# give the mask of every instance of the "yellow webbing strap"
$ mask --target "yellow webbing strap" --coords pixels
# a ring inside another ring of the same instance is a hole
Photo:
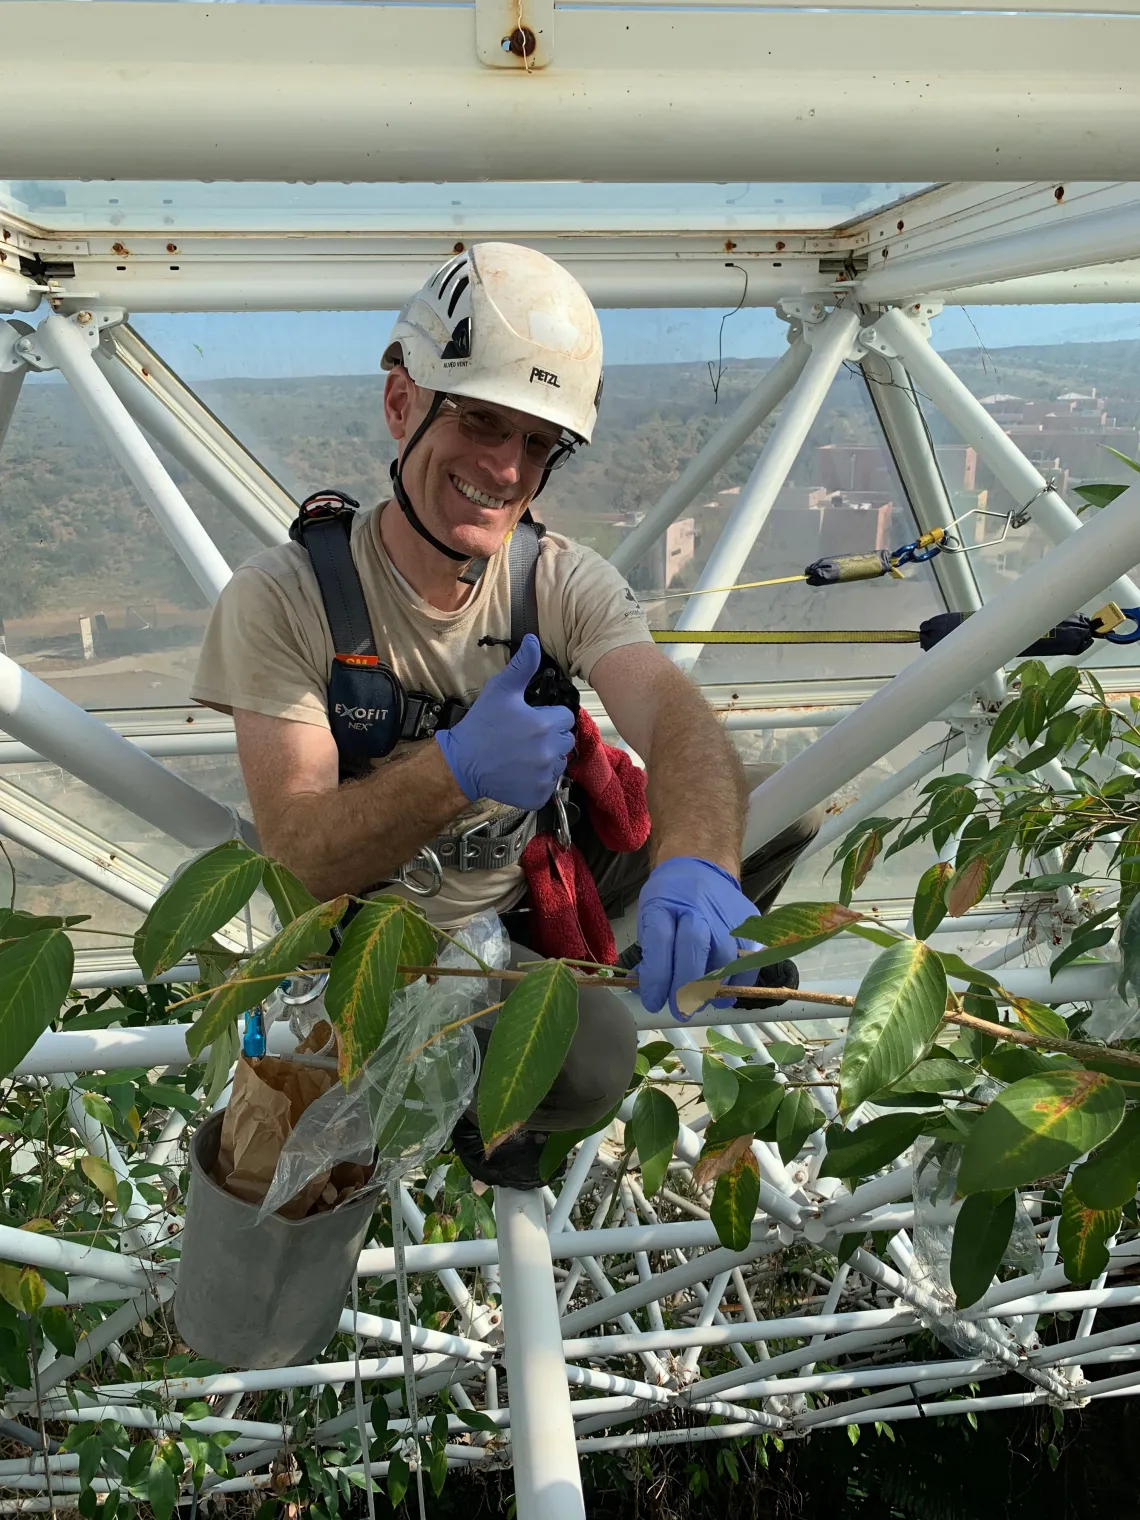
[[[675,632],[654,630],[652,635],[656,644],[869,644],[903,644],[920,642],[920,634],[913,630],[813,630],[752,630],[746,631],[714,630]]]

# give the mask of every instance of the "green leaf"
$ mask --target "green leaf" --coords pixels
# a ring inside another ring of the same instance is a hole
[[[1068,946],[1050,962],[1050,977],[1054,978],[1061,969],[1088,954],[1093,950],[1110,942],[1114,938],[1115,930],[1112,926],[1105,926],[1074,935]]]
[[[1103,509],[1127,490],[1127,486],[1114,483],[1096,483],[1071,487],[1072,491],[1085,502],[1087,506],[1077,509],[1077,516],[1081,515],[1090,506],[1095,509]]]
[[[947,993],[945,972],[938,956],[920,941],[905,941],[878,956],[865,975],[857,993],[840,1067],[841,1107],[848,1113],[877,1091],[888,1088],[925,1054],[943,1021]]]
[[[1130,987],[1140,997],[1140,898],[1134,898],[1121,922],[1119,938],[1120,960],[1120,971],[1118,979],[1118,991],[1121,998],[1128,1002]],[[4,1063],[0,1063],[1,1071]]]
[[[1079,1069],[1048,1072],[1022,1079],[1000,1093],[980,1117],[964,1147],[956,1187],[961,1195],[1018,1187],[1060,1170],[1106,1140],[1120,1125],[1124,1112],[1124,1093],[1117,1083],[1106,1075]]]
[[[215,1035],[210,1046],[204,1073],[203,1103],[211,1107],[219,1098],[226,1086],[239,1053],[239,1038],[236,1022],[228,1022]]]
[[[797,1156],[810,1136],[827,1121],[805,1089],[786,1090],[780,1105],[777,1120],[777,1141],[781,1158],[787,1164]]]
[[[1119,909],[1123,919],[1140,889],[1140,822],[1130,826],[1123,834],[1116,853],[1119,861],[1120,898]]]
[[[135,958],[148,980],[177,964],[186,952],[208,938],[230,921],[246,904],[261,881],[265,860],[238,840],[229,840],[189,862],[160,894],[134,938]]]
[[[733,1056],[745,1061],[751,1060],[755,1053],[750,1047],[736,1040],[726,1037],[713,1027],[706,1031],[706,1043],[709,1048],[723,1055]],[[651,1065],[659,1063],[664,1055],[676,1055],[676,1048],[668,1042],[655,1042],[650,1046],[642,1047],[642,1052],[648,1054],[651,1050],[655,1052],[651,1058]],[[660,1053],[656,1053],[663,1044],[666,1050]]]
[[[86,1155],[81,1158],[79,1164],[84,1174],[96,1187],[113,1207],[117,1207],[117,1196],[118,1178],[110,1165],[104,1158],[93,1155]]]
[[[658,1088],[646,1087],[639,1092],[635,1101],[631,1123],[626,1130],[626,1143],[635,1145],[642,1173],[642,1185],[646,1196],[653,1196],[662,1185],[679,1133],[679,1114],[671,1098]]]
[[[455,1412],[461,1422],[466,1428],[496,1436],[501,1434],[500,1429],[488,1415],[475,1410],[456,1409]]]
[[[498,1014],[484,1060],[478,1091],[478,1123],[487,1152],[522,1126],[546,1097],[563,1064],[578,1027],[578,986],[573,976],[559,961],[546,962],[515,985]]]
[[[773,1061],[782,1066],[796,1064],[803,1060],[807,1050],[803,1045],[777,1040],[768,1042],[767,1051]]]
[[[998,715],[991,730],[987,746],[987,755],[991,760],[1015,738],[1021,723],[1023,708],[1021,696],[1010,701]]]
[[[826,1131],[827,1152],[819,1176],[862,1177],[880,1170],[909,1147],[921,1132],[926,1122],[925,1114],[900,1113],[884,1115],[851,1131],[846,1131],[834,1125]]]
[[[970,983],[975,993],[982,988],[997,989],[1000,985],[998,979],[987,972],[968,963],[960,956],[952,952],[935,951],[947,976]],[[979,1017],[991,1018],[990,1013],[975,1013]],[[992,1015],[996,1022],[996,1008]],[[965,1011],[974,1012],[970,1007]]]
[[[386,1481],[389,1498],[393,1508],[398,1507],[408,1490],[411,1474],[408,1462],[394,1450],[389,1456],[389,1467]]]
[[[1053,1009],[1030,998],[1024,997],[1013,997],[1010,1002],[1023,1028],[1032,1034],[1053,1039],[1067,1039],[1069,1035],[1069,1028],[1063,1017]]]
[[[446,1483],[448,1469],[446,1452],[442,1447],[432,1454],[428,1469],[431,1488],[436,1498],[440,1496]]]
[[[710,1210],[710,1216],[721,1244],[735,1251],[744,1251],[750,1245],[752,1225],[756,1215],[759,1197],[759,1166],[750,1146],[738,1156],[731,1169],[718,1177]]]
[[[85,1112],[100,1124],[113,1127],[114,1123],[114,1115],[110,1105],[103,1097],[98,1094],[86,1091],[81,1097],[81,1104]]]
[[[939,794],[930,811],[928,819],[934,848],[940,851],[949,838],[958,831],[971,816],[977,806],[978,799],[976,794],[970,787],[956,787]]]
[[[1104,445],[1108,452],[1116,457],[1129,468],[1134,471],[1140,473],[1140,462],[1107,445]]]
[[[945,1057],[933,1057],[921,1061],[894,1084],[890,1090],[893,1095],[949,1093],[968,1089],[976,1078],[971,1068],[958,1061]]]
[[[1061,1202],[1061,1217],[1058,1229],[1057,1243],[1063,1257],[1065,1276],[1071,1283],[1086,1283],[1107,1270],[1111,1259],[1106,1243],[1119,1229],[1121,1214],[1119,1207],[1106,1210],[1091,1209],[1082,1202],[1071,1184],[1063,1192]]]
[[[1045,688],[1039,684],[1025,688],[1021,694],[1022,716],[1021,730],[1026,740],[1032,744],[1044,728],[1048,715]]]
[[[195,1058],[216,1039],[221,1030],[234,1025],[239,1015],[262,1001],[282,979],[296,970],[303,962],[328,950],[332,928],[342,916],[349,898],[341,896],[300,916],[257,950],[242,966],[237,980],[226,982],[213,992],[203,1012],[187,1033],[186,1042],[189,1054]]]
[[[0,1078],[11,1073],[58,1014],[70,988],[74,962],[74,951],[66,934],[60,929],[45,929],[0,945]]]
[[[914,901],[913,912],[914,934],[920,941],[928,938],[943,920],[947,911],[945,898],[947,883],[953,875],[953,866],[948,862],[935,862],[920,878]]]
[[[338,1074],[346,1086],[378,1048],[386,1030],[404,932],[404,900],[386,896],[363,904],[347,929],[331,967],[324,998],[325,1009],[338,1034]]]
[[[783,1084],[776,1082],[771,1067],[738,1068],[736,1074],[740,1087],[740,1095],[733,1107],[726,1115],[710,1124],[705,1131],[706,1140],[715,1144],[746,1134],[758,1134],[776,1119],[785,1090]]]
[[[76,1348],[76,1336],[70,1319],[66,1311],[60,1305],[42,1309],[41,1322],[46,1336],[62,1355],[74,1356]]]
[[[1055,671],[1050,677],[1045,687],[1046,705],[1048,716],[1052,718],[1062,711],[1078,689],[1082,673],[1077,667],[1067,667]]]
[[[275,860],[269,860],[264,863],[262,883],[272,902],[282,929],[296,918],[318,906],[318,902],[299,879],[287,867]]]
[[[147,1499],[154,1513],[155,1520],[171,1520],[178,1494],[179,1485],[164,1456],[163,1447],[158,1447],[153,1455],[147,1477]]]
[[[955,862],[955,872],[947,890],[947,909],[951,917],[963,916],[986,895],[999,875],[1016,837],[1016,825],[1003,825],[991,831],[979,840],[964,837]]]
[[[950,1267],[951,1284],[955,1292],[957,1308],[962,1310],[977,1302],[986,1292],[998,1270],[1011,1236],[1016,1216],[1016,1194],[1009,1192],[983,1192],[972,1195],[965,1200],[955,1222]]]
[[[1077,1069],[1078,1063],[1067,1057],[1047,1057],[1040,1052],[1026,1047],[1009,1045],[998,1047],[982,1058],[981,1063],[983,1069],[998,1080],[1008,1084],[1016,1083],[1024,1078],[1057,1069]]]
[[[732,1109],[739,1095],[739,1083],[735,1073],[716,1057],[706,1053],[702,1060],[702,1086],[705,1103],[712,1119],[719,1119]]]
[[[1110,1138],[1072,1173],[1070,1188],[1087,1208],[1100,1211],[1120,1209],[1134,1198],[1140,1179],[1140,1109],[1131,1109],[1126,1114],[1120,1126]]]
[[[102,1463],[103,1443],[98,1435],[93,1435],[86,1438],[78,1447],[79,1464],[78,1469],[79,1480],[83,1488],[89,1488]]]

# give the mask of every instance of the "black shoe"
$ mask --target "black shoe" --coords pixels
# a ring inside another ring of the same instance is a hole
[[[451,1142],[455,1152],[471,1176],[491,1186],[501,1186],[526,1191],[536,1190],[555,1181],[565,1171],[565,1160],[546,1178],[541,1175],[539,1164],[543,1149],[549,1137],[546,1133],[524,1130],[501,1142],[488,1157],[477,1124],[465,1115],[457,1123],[452,1133]]]
[[[800,982],[798,968],[793,960],[784,960],[760,969],[756,974],[755,985],[798,989]],[[619,954],[617,965],[628,971],[632,971],[640,964],[642,953],[640,945],[635,941]],[[734,1000],[733,1007],[764,1009],[779,1006],[787,1000],[783,998],[769,999],[748,999]]]

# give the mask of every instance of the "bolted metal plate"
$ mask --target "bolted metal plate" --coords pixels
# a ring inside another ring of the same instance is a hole
[[[486,66],[528,72],[547,67],[553,60],[553,32],[554,10],[553,0],[476,0],[476,50],[479,61]]]

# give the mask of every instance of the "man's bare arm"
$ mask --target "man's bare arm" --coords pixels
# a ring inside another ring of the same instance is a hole
[[[695,856],[711,861],[738,877],[748,794],[743,770],[735,749],[696,686],[655,646],[636,644],[610,651],[594,663],[589,679],[623,739],[645,760],[648,779],[647,801],[653,822],[651,849],[654,864],[674,856]]]
[[[264,850],[292,870],[321,901],[345,892],[359,892],[391,874],[470,806],[436,744],[428,742],[401,754],[362,780],[338,785],[338,754],[331,734],[325,728],[235,709],[234,718],[240,763]]]

